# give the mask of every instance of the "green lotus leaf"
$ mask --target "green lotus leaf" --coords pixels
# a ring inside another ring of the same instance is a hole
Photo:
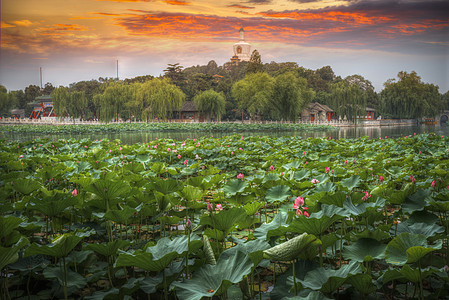
[[[434,273],[438,272],[439,270],[433,267],[429,267],[419,270],[419,268],[413,268],[406,264],[401,268],[400,273],[402,275],[409,281],[416,283],[417,283],[421,280],[429,276]]]
[[[378,280],[384,284],[394,280],[398,280],[405,281],[406,279],[405,277],[399,270],[395,269],[387,269],[383,274]]]
[[[114,265],[115,267],[128,266],[133,266],[149,271],[161,271],[167,267],[175,258],[187,252],[187,250],[194,251],[200,248],[202,244],[201,239],[199,236],[192,234],[191,237],[190,244],[188,244],[188,236],[179,236],[171,240],[168,237],[160,239],[156,245],[151,247],[147,247],[146,250],[139,250],[127,252],[121,252],[118,257]]]
[[[192,279],[184,282],[175,282],[172,284],[176,290],[177,298],[185,300],[200,300],[204,297],[212,297],[215,295],[221,295],[233,284],[242,281],[244,277],[251,273],[253,263],[249,257],[249,256],[239,251],[238,251],[232,256],[220,257],[216,265],[211,265],[207,264],[203,266],[195,272]]]
[[[264,176],[263,177],[262,184],[266,184],[264,183],[271,181],[275,181],[279,180],[279,175],[274,173],[269,173]]]
[[[360,238],[354,243],[350,245],[343,248],[343,257],[347,260],[351,260],[359,262],[371,261],[375,259],[383,259],[385,251],[387,245],[381,243],[374,239]]]
[[[330,194],[327,195],[319,200],[319,202],[323,204],[334,205],[339,207],[343,207],[343,204],[346,200],[346,193],[341,191],[337,191],[337,192]]]
[[[112,204],[111,200],[115,200],[117,198],[127,196],[130,190],[130,186],[126,182],[120,181],[114,181],[106,179],[99,179],[94,181],[89,185],[85,187],[85,190],[94,194],[98,196],[98,197],[106,202],[103,208],[107,210],[111,208]]]
[[[357,274],[347,278],[349,279],[345,282],[351,285],[355,288],[361,293],[366,295],[367,294],[372,294],[376,292],[377,288],[375,284],[374,285],[373,280],[370,275],[366,274]]]
[[[79,273],[75,272],[68,268],[67,271],[67,287],[69,288],[69,292],[72,288],[74,291],[82,289],[87,283],[87,279]],[[60,286],[64,285],[62,279],[64,276],[62,268],[58,267],[52,267],[48,266],[43,270],[43,274],[46,279],[56,280]]]
[[[351,190],[360,185],[361,180],[360,176],[356,175],[354,175],[349,178],[341,180],[340,185],[348,189],[349,190]]]
[[[136,211],[137,210],[128,206],[125,206],[122,210],[112,209],[106,212],[104,216],[105,219],[113,221],[120,224],[126,224],[130,223],[130,219]]]
[[[427,204],[426,203],[426,198],[428,198],[430,194],[430,190],[419,189],[417,192],[409,197],[407,197],[405,202],[402,206],[402,210],[406,213],[412,213],[415,211],[422,211]]]
[[[285,185],[277,185],[267,190],[266,197],[265,199],[270,203],[277,202],[281,202],[283,201],[290,196],[291,196],[290,187]]]
[[[295,171],[293,177],[296,181],[300,181],[304,179],[309,177],[310,175],[310,171],[307,169],[302,169],[299,171]]]
[[[84,251],[85,250],[91,250],[100,254],[104,256],[109,256],[116,255],[119,249],[122,249],[128,246],[130,243],[129,241],[118,239],[114,240],[105,244],[88,244],[83,246]]]
[[[411,234],[415,234],[424,235],[427,237],[433,237],[435,234],[442,233],[445,231],[444,227],[436,224],[428,225],[430,224],[422,223],[402,222],[397,225],[396,229],[394,225],[390,230],[391,235],[392,234],[397,233],[395,234],[400,234],[404,232],[407,232]]]
[[[243,241],[239,241],[236,246],[230,248],[221,253],[220,258],[230,256],[236,255],[236,252],[240,251],[249,256],[253,262],[255,268],[257,267],[264,257],[264,250],[270,248],[270,244],[262,239],[253,240],[244,242]]]
[[[308,257],[301,257],[301,259],[310,259],[311,257],[315,257],[317,253],[316,250],[318,246],[321,242],[316,243],[317,239],[314,235],[310,235],[306,233],[302,234],[282,243],[264,251],[263,252],[263,256],[264,258],[276,261],[288,261],[293,260],[297,258],[302,254],[302,256],[309,256],[303,254],[308,253],[313,253]]]
[[[13,238],[12,234],[17,233],[15,230],[23,221],[21,218],[12,216],[1,216],[0,219],[0,246],[9,246],[9,244],[17,242],[18,238]]]
[[[429,204],[430,205],[426,208],[432,211],[445,213],[449,211],[449,201],[430,201]]]
[[[243,206],[243,208],[248,216],[252,216],[257,212],[258,212],[261,207],[263,207],[264,204],[260,202],[255,201],[247,204]]]
[[[223,191],[224,191],[226,195],[232,196],[237,194],[238,193],[242,193],[248,185],[248,182],[237,179],[230,179],[223,187]]]
[[[0,270],[4,271],[3,270],[4,267],[17,261],[19,257],[18,256],[18,252],[24,247],[29,244],[29,240],[25,237],[21,237],[17,242],[9,247],[6,247],[0,246]]]
[[[51,191],[50,195],[42,198],[38,198],[34,199],[29,203],[29,207],[34,210],[38,211],[49,217],[56,217],[62,214],[64,210],[78,203],[78,200],[70,194],[66,193],[56,192]]]
[[[203,235],[203,250],[205,254],[206,259],[206,263],[212,265],[216,265],[216,261],[214,253],[208,237],[207,235]]]
[[[441,249],[442,244],[442,240],[438,241],[435,245],[429,246],[426,241],[426,236],[404,232],[399,235],[389,242],[386,249],[385,254],[385,258],[387,262],[392,264],[399,265],[403,265],[407,263],[412,263],[416,262],[427,254],[433,251]]]
[[[182,190],[178,192],[179,195],[186,200],[190,202],[194,201],[199,200],[203,197],[203,190],[198,187],[193,186],[189,185],[186,185]]]
[[[14,179],[14,184],[13,186],[16,191],[23,194],[28,195],[42,187],[42,184],[35,180],[31,179],[23,179],[19,178],[15,180]]]
[[[390,238],[391,237],[389,233],[379,228],[378,228],[374,230],[366,229],[364,231],[356,233],[356,235],[355,236],[359,238],[369,239],[373,239],[379,241],[385,240],[389,240]]]
[[[82,236],[79,236],[73,233],[66,233],[53,240],[51,244],[43,245],[36,244],[34,243],[29,246],[25,251],[25,257],[32,255],[41,254],[59,258],[66,257],[73,249],[83,238]]]
[[[318,184],[315,189],[316,192],[325,192],[329,193],[335,191],[337,186],[333,183],[328,181],[328,182]]]
[[[308,272],[304,278],[304,280],[299,279],[299,281],[305,288],[309,288],[313,290],[317,290],[322,292],[326,294],[331,293],[337,290],[340,286],[344,284],[350,276],[361,273],[362,271],[360,264],[356,262],[351,262],[348,264],[343,266],[337,270],[318,268]]]
[[[227,232],[233,228],[242,219],[246,217],[246,211],[242,208],[232,208],[228,210],[224,210],[214,214],[210,215],[205,215],[201,218],[200,225],[210,225],[215,229],[220,230],[224,232]]]
[[[147,187],[165,195],[168,195],[179,191],[183,189],[183,183],[182,185],[179,181],[172,179],[155,179],[155,181],[151,183],[148,184]]]
[[[280,211],[279,213],[275,215],[274,219],[269,222],[270,223],[263,224],[259,227],[255,229],[254,234],[255,237],[259,239],[263,239],[267,240],[274,236],[279,236],[283,234],[284,230],[288,227],[289,223],[287,223],[288,219],[288,214],[289,213]]]

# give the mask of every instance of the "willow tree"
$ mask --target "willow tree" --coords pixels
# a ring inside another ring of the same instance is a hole
[[[141,84],[136,89],[136,99],[142,104],[142,118],[147,121],[156,117],[165,121],[174,112],[179,112],[185,100],[185,94],[175,85],[171,83],[169,79],[165,78],[162,79],[158,78],[153,79]]]
[[[198,93],[193,99],[194,102],[199,112],[204,115],[211,120],[213,115],[217,121],[221,121],[221,117],[226,111],[226,104],[225,97],[223,93],[219,93],[211,89],[206,91]]]
[[[384,83],[385,89],[380,93],[382,112],[386,117],[401,118],[419,118],[428,116],[431,117],[435,116],[439,111],[443,109],[443,102],[438,91],[438,86],[431,84],[423,83],[417,73],[413,71],[411,73],[403,72],[399,72],[398,75],[399,80],[391,79]]]
[[[88,110],[88,101],[87,99],[84,91],[75,91],[70,93],[70,102],[68,106],[69,113],[73,118],[77,118],[82,117],[80,118],[85,119],[85,113],[87,108]]]
[[[57,88],[51,93],[51,95],[53,102],[53,107],[55,114],[61,118],[70,115],[68,107],[70,102],[71,94],[69,88],[61,86]]]
[[[332,108],[336,111],[337,115],[344,116],[349,120],[356,124],[357,122],[357,116],[362,116],[366,114],[366,97],[367,95],[364,91],[358,84],[354,83],[350,83],[347,81],[341,81],[331,85],[331,93],[329,97],[329,103]]]
[[[239,108],[247,111],[252,119],[262,118],[262,116],[267,115],[269,112],[268,102],[272,95],[274,82],[273,78],[266,73],[262,73],[252,73],[248,74],[241,80],[235,83],[232,87],[232,97],[238,101]]]
[[[287,72],[276,77],[274,83],[272,97],[270,98],[269,105],[272,117],[276,119],[284,120],[288,120],[295,123],[301,111],[304,109],[314,96],[314,91],[308,88],[306,79],[300,77],[296,77],[293,72]]]
[[[120,115],[125,109],[125,103],[130,101],[133,96],[133,92],[130,85],[126,85],[121,83],[111,82],[106,88],[101,96],[100,101],[100,116],[101,120],[108,122],[113,118],[118,121],[120,119]]]

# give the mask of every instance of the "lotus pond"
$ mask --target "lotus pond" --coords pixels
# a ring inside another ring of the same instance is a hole
[[[165,139],[126,145],[117,140],[63,140],[35,139],[23,142],[2,140],[0,146],[0,259],[2,299],[293,299],[425,299],[443,299],[449,297],[448,213],[449,209],[449,138],[433,134],[419,134],[396,139],[334,139],[289,137],[244,137],[240,135],[182,140]]]

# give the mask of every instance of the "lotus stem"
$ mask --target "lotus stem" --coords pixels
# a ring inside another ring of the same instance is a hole
[[[296,279],[295,264],[296,260],[295,258],[292,262],[292,264],[293,270],[292,268],[293,274],[293,280],[294,286],[295,296],[299,295],[298,294],[298,292],[296,283]],[[322,262],[323,261],[320,261],[320,265]]]

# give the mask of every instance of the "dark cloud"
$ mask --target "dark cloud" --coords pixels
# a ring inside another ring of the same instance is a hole
[[[252,6],[248,6],[239,4],[230,4],[232,5],[228,5],[228,7],[240,9],[253,9],[256,7]]]
[[[245,29],[247,39],[251,42],[277,42],[285,44],[297,44],[313,46],[380,50],[402,52],[417,52],[424,51],[430,54],[443,54],[448,52],[449,38],[449,21],[447,17],[449,5],[442,1],[401,2],[397,1],[361,1],[345,6],[333,7],[311,10],[267,11],[254,15],[242,17],[225,17],[221,16],[174,13],[144,13],[137,15],[126,15],[116,18],[117,24],[123,27],[129,34],[153,37],[161,37],[174,39],[209,40],[227,40],[232,41],[236,39],[238,28],[242,25]]]
[[[256,4],[268,4],[272,2],[272,0],[249,0],[245,3]]]

